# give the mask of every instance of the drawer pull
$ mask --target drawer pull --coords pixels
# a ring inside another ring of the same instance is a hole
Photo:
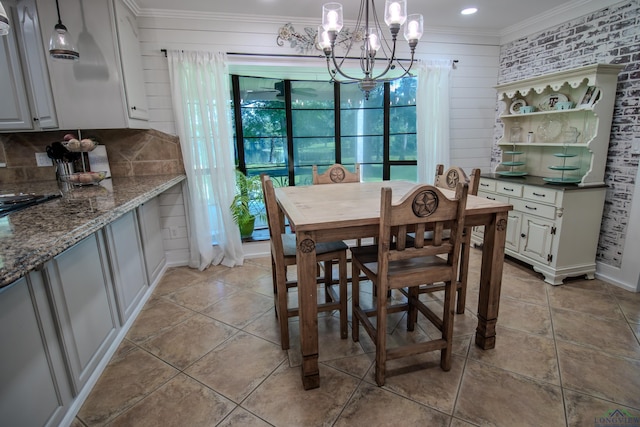
[[[515,189],[503,187],[503,190],[508,191],[509,191],[513,192],[514,190]]]
[[[526,234],[522,233],[521,232],[521,237],[524,238],[526,237]]]
[[[496,199],[492,197],[486,196],[487,199],[492,200],[496,200]]]
[[[491,184],[481,183],[479,184],[484,187],[489,187],[490,185]]]
[[[525,205],[526,208],[530,210],[537,210],[537,207],[533,207],[531,206]]]
[[[542,194],[534,192],[532,193],[534,196],[541,197],[546,197],[546,195],[544,194]]]

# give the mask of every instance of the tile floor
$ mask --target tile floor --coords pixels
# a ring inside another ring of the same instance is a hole
[[[448,373],[439,369],[439,352],[390,363],[391,374],[382,389],[374,384],[372,364],[374,346],[363,331],[360,343],[339,339],[339,318],[328,315],[319,318],[321,388],[305,392],[301,386],[297,319],[291,319],[292,350],[281,351],[273,304],[269,258],[248,260],[243,267],[231,269],[219,266],[200,272],[185,268],[173,268],[165,275],[74,420],[74,426],[322,426],[385,426],[400,423],[410,426],[595,426],[597,420],[615,408],[640,417],[640,296],[596,280],[571,280],[557,288],[544,283],[536,272],[509,260],[505,263],[496,349],[484,352],[473,344],[480,251],[475,249],[472,255],[470,287],[466,313],[456,316],[453,367]],[[400,318],[390,328],[391,340],[410,339]],[[414,334],[435,334],[423,318]],[[438,304],[437,295],[428,297],[431,304]]]

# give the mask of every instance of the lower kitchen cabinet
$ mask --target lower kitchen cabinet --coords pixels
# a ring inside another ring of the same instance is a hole
[[[159,277],[166,263],[166,258],[163,243],[162,229],[160,219],[160,211],[159,198],[155,197],[150,200],[140,205],[137,210],[142,240],[144,259],[149,285],[153,285]]]
[[[71,383],[74,395],[80,391],[99,364],[116,338],[119,329],[112,283],[109,272],[105,246],[101,232],[96,232],[55,257],[44,266],[49,283],[54,310],[59,324],[64,351],[71,377]]]
[[[544,275],[544,280],[550,284],[559,285],[568,277],[585,275],[589,279],[594,279],[596,267],[595,260],[604,203],[605,187],[601,186],[587,187],[545,185],[541,178],[541,185],[529,185],[525,182],[535,182],[535,177],[530,181],[481,177],[478,196],[513,204],[513,210],[509,212],[508,217],[505,246],[505,253],[530,265],[538,272]],[[482,244],[482,227],[474,227],[472,234],[472,243]]]
[[[0,342],[3,349],[0,353],[0,424],[6,426],[35,426],[58,425],[66,413],[72,400],[72,395],[61,348],[56,331],[54,317],[51,311],[42,275],[37,270],[0,290]]]
[[[130,211],[104,228],[113,280],[117,303],[121,324],[125,323],[136,309],[148,290],[148,285],[143,258],[143,253],[137,218],[134,211]]]

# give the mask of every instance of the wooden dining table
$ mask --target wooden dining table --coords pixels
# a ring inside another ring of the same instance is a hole
[[[376,237],[379,231],[381,187],[391,187],[394,204],[417,184],[409,181],[383,181],[379,182],[345,183],[310,186],[297,186],[277,188],[275,192],[279,207],[296,231],[297,248],[296,252],[297,268],[301,351],[302,355],[302,381],[305,389],[317,388],[320,384],[318,361],[318,335],[316,265],[315,245],[319,242]],[[468,196],[466,207],[465,226],[484,226],[484,232],[477,318],[478,322],[475,335],[475,344],[485,350],[495,348],[497,318],[500,295],[508,211],[513,208],[509,204],[474,196]],[[446,196],[453,197],[454,191],[441,189]]]

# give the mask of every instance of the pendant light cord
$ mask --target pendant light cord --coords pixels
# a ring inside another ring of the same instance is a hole
[[[61,16],[60,18],[59,4],[58,0],[56,0],[56,4],[58,20],[58,25],[62,25]]]

